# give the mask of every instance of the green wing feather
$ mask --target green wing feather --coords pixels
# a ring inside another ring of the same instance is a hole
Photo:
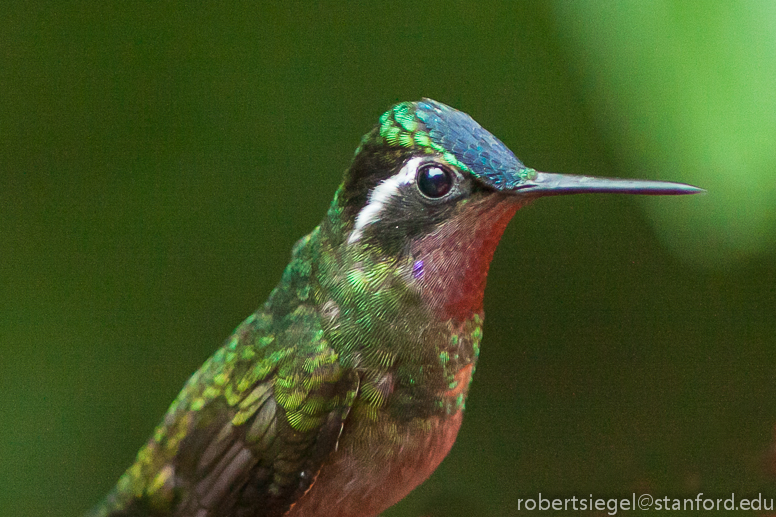
[[[262,516],[282,515],[312,485],[325,457],[335,449],[342,425],[355,398],[358,387],[358,377],[340,366],[337,353],[331,348],[320,326],[317,313],[309,305],[300,305],[276,322],[270,312],[259,312],[246,320],[221,349],[216,352],[188,382],[147,444],[139,453],[136,462],[121,478],[116,488],[95,512],[96,516],[194,515],[200,517],[243,515]]]

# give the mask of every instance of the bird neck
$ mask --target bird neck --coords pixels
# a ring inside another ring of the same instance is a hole
[[[327,343],[338,353],[341,366],[359,370],[364,390],[375,398],[368,407],[395,407],[395,416],[401,419],[424,418],[437,414],[452,414],[462,408],[472,369],[478,355],[482,321],[482,300],[488,268],[498,241],[517,206],[492,195],[471,202],[432,232],[406,243],[401,254],[388,253],[375,242],[348,242],[347,236],[353,227],[342,216],[335,197],[329,216],[312,233],[298,242],[294,249],[292,259],[266,308],[280,322],[293,315],[299,305],[315,305]]]

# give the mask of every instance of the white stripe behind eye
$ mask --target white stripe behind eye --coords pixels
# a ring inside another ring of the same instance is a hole
[[[424,158],[418,157],[409,160],[398,173],[380,182],[370,193],[366,204],[357,215],[354,227],[348,240],[349,244],[356,242],[361,238],[364,228],[369,225],[380,220],[380,216],[383,209],[391,198],[399,194],[401,187],[414,181],[418,167]]]

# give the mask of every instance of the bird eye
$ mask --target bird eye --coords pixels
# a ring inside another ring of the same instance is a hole
[[[426,196],[433,199],[440,198],[446,195],[452,188],[454,178],[452,172],[436,163],[423,164],[418,170],[417,175],[417,184],[421,193]]]

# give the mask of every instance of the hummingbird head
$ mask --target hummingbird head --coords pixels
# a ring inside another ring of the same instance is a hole
[[[442,318],[464,319],[481,310],[486,275],[495,249],[506,226],[518,208],[540,196],[582,193],[687,194],[703,191],[692,186],[664,182],[611,179],[543,173],[525,166],[504,144],[465,113],[430,99],[399,103],[382,115],[378,124],[362,140],[329,213],[329,219],[338,224],[342,247],[355,256],[378,255],[395,264],[428,305]]]

